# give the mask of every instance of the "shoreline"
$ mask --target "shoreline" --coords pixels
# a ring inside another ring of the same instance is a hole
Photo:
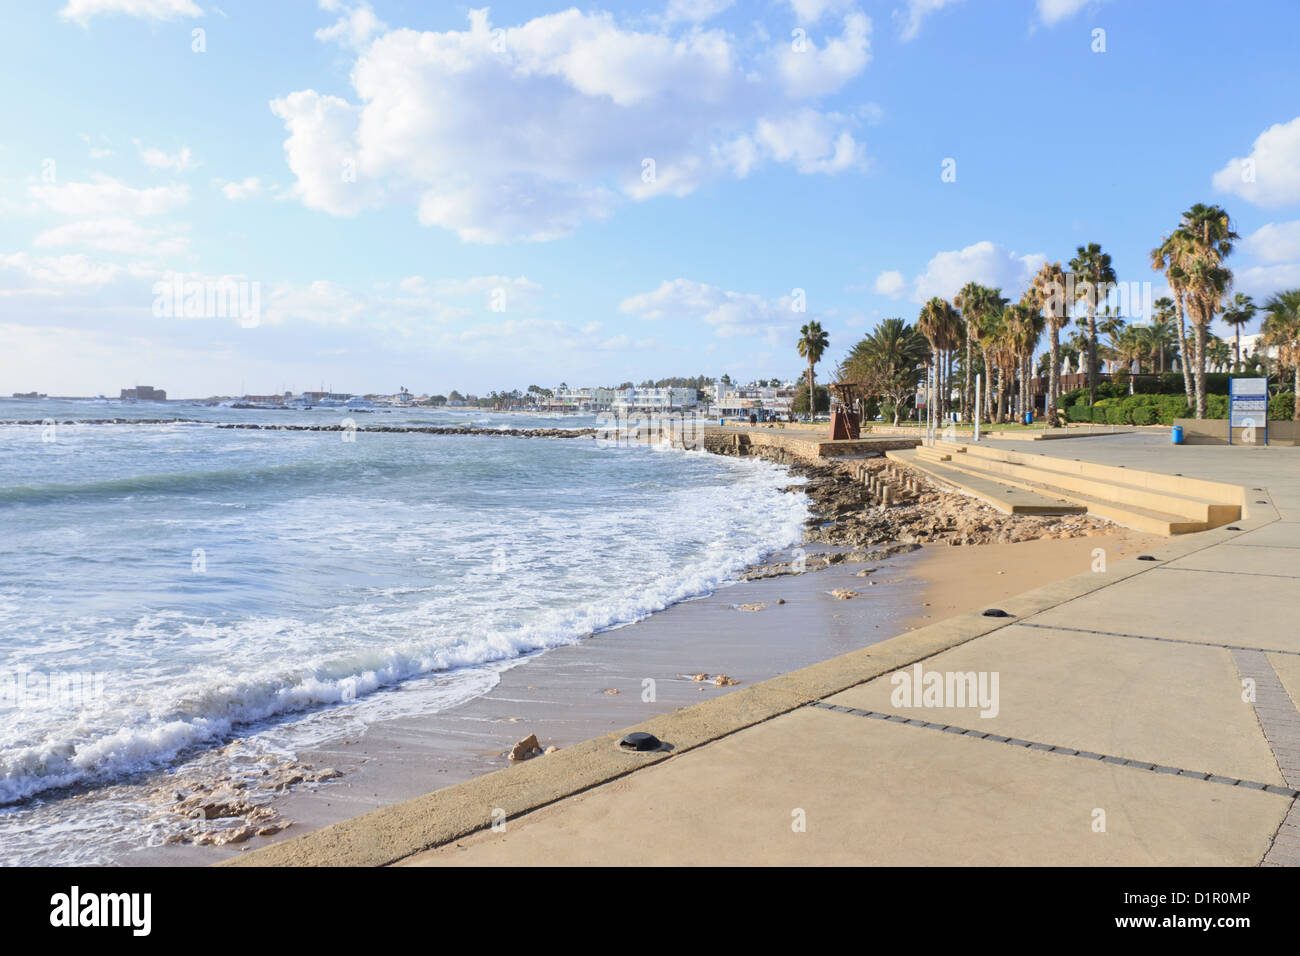
[[[201,865],[215,862],[508,767],[510,748],[535,734],[539,747],[564,749],[702,701],[819,663],[1089,569],[1097,546],[1113,561],[1164,542],[1161,538],[1080,516],[1006,516],[973,499],[928,487],[912,505],[890,509],[870,508],[868,490],[842,467],[786,461],[790,474],[808,479],[786,490],[809,495],[810,515],[803,548],[770,556],[739,581],[705,596],[680,602],[634,623],[517,660],[502,668],[494,687],[477,697],[434,714],[375,721],[357,735],[296,753],[300,766],[339,778],[323,786],[300,786],[274,799],[273,807],[288,824],[280,833],[221,846],[189,843],[137,850],[120,861],[125,865]],[[721,687],[693,675],[724,676]],[[654,700],[643,699],[647,680],[654,682]],[[889,467],[882,459],[867,463],[870,468]],[[795,560],[808,570],[792,574]]]

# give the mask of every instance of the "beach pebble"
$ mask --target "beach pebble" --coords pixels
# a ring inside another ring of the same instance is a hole
[[[845,600],[858,596],[859,592],[847,589],[836,589],[831,591],[832,596],[838,599]]]
[[[519,761],[528,759],[542,752],[539,742],[535,734],[531,734],[517,742],[508,754],[509,759],[513,761]]]

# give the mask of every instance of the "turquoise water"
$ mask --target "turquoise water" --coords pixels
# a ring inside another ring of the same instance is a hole
[[[472,424],[507,427],[582,427],[595,420],[406,410],[362,415],[335,409],[282,413],[167,405],[0,401],[0,420],[54,419],[53,425],[0,425],[0,806],[0,862],[21,862],[28,842],[49,839],[84,840],[72,794],[116,785],[143,772],[174,766],[237,739],[286,753],[366,720],[445,708],[490,689],[500,668],[527,654],[626,623],[731,582],[746,565],[799,540],[806,509],[802,498],[779,492],[791,478],[765,462],[593,441],[409,434],[286,432],[220,429],[217,422],[404,424]],[[201,418],[199,424],[60,425],[69,418]]]

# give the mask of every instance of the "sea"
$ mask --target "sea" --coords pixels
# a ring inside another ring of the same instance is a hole
[[[0,865],[119,863],[132,849],[162,845],[175,835],[144,795],[161,774],[222,775],[242,760],[291,759],[298,750],[335,740],[374,720],[437,712],[489,692],[504,671],[541,652],[633,623],[672,605],[734,584],[746,567],[799,542],[808,513],[804,497],[780,490],[798,481],[771,463],[649,445],[592,439],[370,432],[369,427],[438,425],[492,429],[593,427],[597,417],[503,414],[457,409],[241,409],[197,403],[0,399],[0,633]],[[285,431],[221,428],[236,423],[342,426],[342,431]]]

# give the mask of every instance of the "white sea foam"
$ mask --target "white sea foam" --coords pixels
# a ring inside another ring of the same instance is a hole
[[[272,435],[171,429],[169,441],[184,443],[198,477],[160,478],[145,469],[157,454],[150,441],[97,442],[97,454],[61,482],[77,491],[61,496],[47,480],[21,482],[39,495],[12,494],[6,507],[28,524],[26,541],[44,556],[10,578],[0,617],[0,668],[108,670],[105,698],[79,711],[0,708],[0,803],[13,803],[69,785],[101,786],[138,771],[167,766],[239,734],[280,734],[308,719],[318,735],[334,715],[345,716],[404,683],[434,674],[477,676],[483,668],[625,624],[733,581],[742,568],[799,539],[807,510],[801,497],[779,492],[791,479],[770,463],[646,449],[596,449],[595,444],[417,436],[371,436],[341,449],[337,437],[300,433]],[[56,532],[62,521],[82,530],[75,554]],[[75,563],[101,561],[98,580],[75,579]],[[61,575],[60,587],[34,602],[40,583]],[[191,570],[195,549],[204,552],[205,570]],[[0,470],[0,488],[15,488],[14,475]],[[138,493],[153,496],[147,512],[132,500]],[[432,706],[416,694],[405,706]]]

